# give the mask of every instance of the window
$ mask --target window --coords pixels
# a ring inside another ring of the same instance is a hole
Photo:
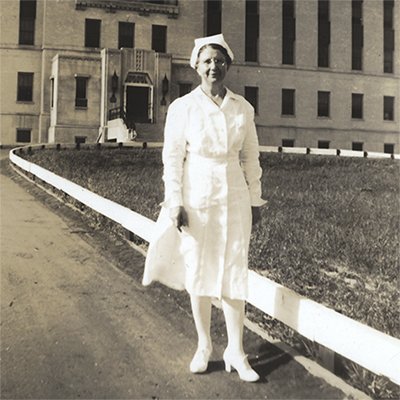
[[[18,78],[17,97],[17,101],[32,101],[33,99],[33,73],[30,73],[18,72]]]
[[[352,70],[362,70],[362,60],[363,38],[363,28],[362,19],[363,21],[362,10],[363,0],[352,0]]]
[[[295,115],[295,90],[293,89],[282,89],[282,115]]]
[[[294,11],[295,9],[295,4],[294,0],[282,0],[282,64],[294,65],[296,30],[296,23]]]
[[[355,119],[362,119],[363,117],[363,94],[354,94],[353,92],[352,97],[352,118]]]
[[[81,107],[86,108],[87,106],[87,83],[88,79],[89,78],[85,77],[76,76],[75,78],[76,84],[75,105],[75,107]]]
[[[393,52],[392,50],[384,49],[384,72],[387,73],[393,73]]]
[[[352,142],[352,150],[355,151],[363,151],[363,143],[361,142]]]
[[[75,144],[84,144],[86,142],[86,138],[88,137],[85,136],[74,136]]]
[[[324,140],[319,140],[318,143],[318,148],[321,149],[329,149],[330,147],[330,141]]]
[[[101,20],[93,19],[85,19],[85,47],[99,48],[100,46]]]
[[[222,29],[221,28],[221,19],[222,11],[221,0],[206,0],[206,36],[210,36],[212,35],[221,33]]]
[[[317,113],[318,117],[329,117],[330,115],[330,92],[324,91],[318,91],[318,109]]]
[[[246,0],[246,6],[245,13],[246,11],[245,22],[245,61],[256,62],[258,61],[258,51],[259,29],[259,0]]]
[[[248,86],[246,86],[245,89],[245,97],[248,102],[253,106],[256,115],[257,113],[258,115],[258,87]]]
[[[190,83],[179,83],[179,97],[181,97],[191,92],[192,88],[192,84]]]
[[[52,109],[54,106],[54,78],[51,78],[50,81],[50,105]]]
[[[384,96],[384,108],[383,112],[384,120],[394,121],[394,97],[388,96]]]
[[[292,139],[282,139],[282,147],[294,147],[295,141]]]
[[[31,129],[21,129],[17,128],[16,135],[16,142],[19,143],[27,143],[31,142]]]
[[[151,3],[158,4],[173,5],[177,5],[178,1],[179,0],[146,0],[146,2]]]
[[[390,154],[394,154],[394,144],[390,144],[386,143],[384,145],[384,153]]]
[[[383,4],[384,10],[384,24],[383,28],[384,32],[384,73],[393,73],[393,64],[394,42],[394,35],[395,37],[393,26],[393,14],[394,0],[384,0]]]
[[[126,22],[119,22],[118,41],[118,48],[133,48],[134,46],[134,31],[135,25],[134,23]]]
[[[329,0],[318,0],[318,67],[329,67],[329,56],[330,34],[330,25]]]
[[[167,32],[167,28],[166,26],[158,25],[152,25],[152,50],[153,50],[160,53],[166,53]]]
[[[30,45],[34,45],[35,22],[36,14],[36,0],[20,0],[19,28],[19,44]]]

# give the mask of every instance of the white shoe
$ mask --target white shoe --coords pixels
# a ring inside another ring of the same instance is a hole
[[[190,372],[195,373],[202,373],[206,371],[208,366],[209,359],[212,353],[212,348],[205,348],[201,349],[197,349],[197,350],[190,364]]]
[[[241,380],[248,382],[254,382],[259,381],[260,377],[252,368],[249,363],[247,359],[248,355],[234,355],[230,354],[226,349],[223,356],[225,364],[225,370],[230,373],[232,368],[233,367],[238,373]]]

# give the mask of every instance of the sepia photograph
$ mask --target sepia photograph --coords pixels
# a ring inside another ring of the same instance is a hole
[[[0,399],[151,399],[192,399],[361,400],[400,399],[400,5],[399,0],[0,0]]]

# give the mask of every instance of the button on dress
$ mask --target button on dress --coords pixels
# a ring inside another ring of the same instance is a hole
[[[244,98],[228,90],[219,108],[199,87],[190,93],[174,101],[169,108],[165,127],[163,153],[165,197],[148,250],[142,284],[147,285],[156,280],[176,289],[186,289],[190,294],[220,298],[247,299],[248,254],[252,219],[251,206],[261,206],[266,203],[261,197],[261,169],[259,163],[258,141],[254,121],[254,109]],[[179,232],[169,217],[169,208],[183,206],[188,214],[189,224]]]

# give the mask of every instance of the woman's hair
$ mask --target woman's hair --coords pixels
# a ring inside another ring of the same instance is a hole
[[[219,50],[223,55],[228,66],[228,67],[232,64],[232,60],[227,51],[224,47],[218,44],[212,43],[211,44],[207,44],[203,46],[199,49],[198,56],[197,54],[196,66],[196,68],[198,63],[199,57],[200,55],[203,50],[209,47],[215,50]]]

